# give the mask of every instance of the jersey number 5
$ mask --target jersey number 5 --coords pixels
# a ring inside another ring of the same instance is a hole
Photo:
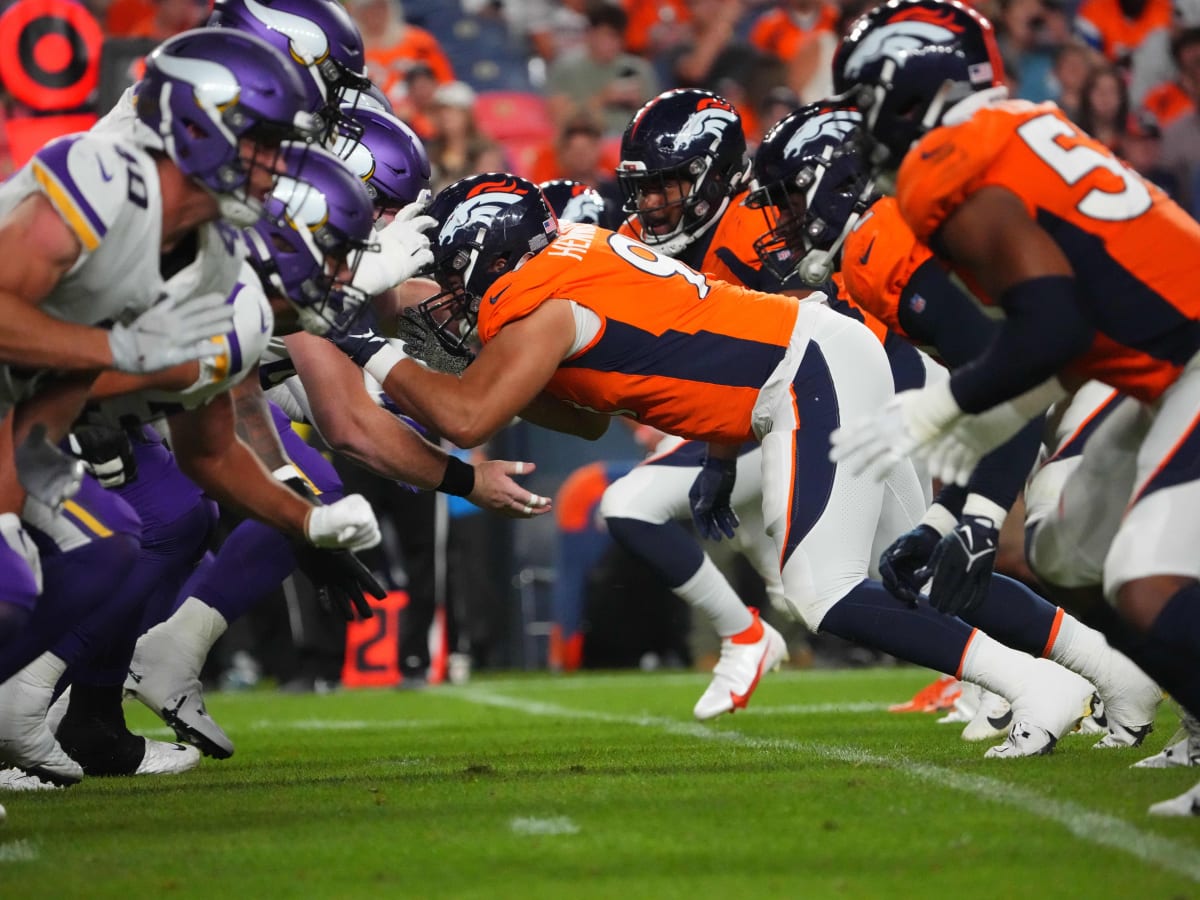
[[[1149,190],[1139,176],[1124,166],[1114,157],[1085,144],[1065,147],[1057,140],[1063,137],[1079,139],[1084,136],[1064,121],[1053,115],[1043,115],[1030,120],[1017,128],[1017,133],[1032,151],[1064,179],[1068,185],[1074,185],[1091,173],[1102,169],[1121,179],[1122,187],[1119,191],[1104,190],[1097,187],[1090,190],[1077,205],[1077,211],[1090,218],[1111,222],[1126,221],[1140,216],[1150,208],[1152,201]]]
[[[673,258],[662,256],[649,247],[625,235],[613,234],[608,239],[609,244],[616,254],[629,263],[645,273],[662,278],[680,276],[695,287],[700,299],[705,299],[711,287],[703,275]]]

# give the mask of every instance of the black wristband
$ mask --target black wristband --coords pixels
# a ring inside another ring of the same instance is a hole
[[[448,456],[446,469],[442,480],[435,490],[452,495],[466,497],[473,491],[475,483],[475,470],[473,466],[453,456]]]

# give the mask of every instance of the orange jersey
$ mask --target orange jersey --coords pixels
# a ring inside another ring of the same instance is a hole
[[[899,320],[899,307],[902,293],[915,273],[933,254],[925,245],[919,242],[904,220],[894,198],[886,197],[876,201],[859,221],[843,246],[841,274],[850,297],[857,305],[879,319],[887,328],[901,335],[907,336]]]
[[[782,283],[764,268],[754,246],[755,242],[770,229],[764,211],[743,206],[746,192],[741,192],[733,197],[717,224],[708,232],[697,239],[680,254],[680,260],[711,278],[744,286],[756,291],[775,292],[786,289],[803,289],[800,285]],[[641,239],[641,229],[637,217],[632,217],[620,226],[619,233]]]
[[[477,331],[485,344],[507,323],[528,315],[546,299],[570,299],[600,317],[600,331],[587,346],[561,363],[545,390],[567,403],[605,413],[628,415],[671,434],[690,439],[734,443],[753,439],[751,414],[761,389],[784,357],[796,322],[799,300],[785,296],[761,293],[707,278],[679,262],[660,255],[637,241],[593,225],[564,225],[557,239],[520,268],[497,279],[480,303]]]
[[[408,69],[417,64],[428,65],[439,84],[455,80],[453,68],[436,37],[424,29],[411,25],[406,25],[399,41],[389,47],[366,49],[365,56],[369,75],[385,94],[389,94],[403,78]]]
[[[1076,30],[1085,41],[1105,55],[1110,61],[1117,62],[1127,58],[1143,41],[1149,33],[1158,29],[1169,29],[1172,18],[1172,6],[1170,0],[1149,0],[1141,15],[1135,19],[1128,19],[1121,9],[1118,0],[1083,0],[1076,17]]]
[[[1000,186],[1014,193],[1067,257],[1074,271],[1079,296],[1096,334],[1091,348],[1069,366],[1069,372],[1096,379],[1143,400],[1153,400],[1175,380],[1182,367],[1200,348],[1200,294],[1195,287],[1196,260],[1200,259],[1200,226],[1163,192],[1131,170],[1099,142],[1079,131],[1054,104],[1011,101],[979,109],[964,123],[934,129],[909,151],[897,175],[897,195],[900,211],[918,239],[926,244],[959,204],[983,187]]]

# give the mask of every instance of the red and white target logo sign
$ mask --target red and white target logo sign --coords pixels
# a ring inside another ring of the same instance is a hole
[[[0,16],[0,79],[16,100],[38,111],[65,111],[80,108],[96,88],[103,35],[99,24],[85,7],[69,0],[20,0]]]

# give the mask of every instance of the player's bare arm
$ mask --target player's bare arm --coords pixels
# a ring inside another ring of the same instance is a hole
[[[393,367],[384,385],[389,394],[403,400],[403,405],[418,412],[418,417],[458,446],[468,449],[484,442],[528,406],[550,380],[574,339],[575,325],[569,301],[558,299],[544,302],[528,316],[505,325],[460,377],[431,371],[408,359]]]
[[[274,479],[252,450],[238,438],[235,429],[234,400],[225,392],[203,406],[176,414],[169,420],[179,466],[219,503],[253,516],[271,526],[299,538],[304,536],[305,522],[311,504]]]
[[[248,446],[269,470],[274,471],[291,462],[276,430],[259,378],[257,365],[244,379],[230,390],[235,414],[235,426],[238,437]]]
[[[106,332],[101,329],[61,320],[41,312],[38,306],[74,264],[82,249],[79,239],[43,194],[30,194],[0,222],[0,258],[21,261],[21,265],[5,266],[0,272],[0,317],[5,322],[0,334],[0,362],[22,366],[76,370],[101,369],[113,364]]]
[[[589,440],[597,440],[606,433],[611,417],[606,415],[574,407],[542,391],[520,414],[522,419],[538,426],[563,433],[570,434]]]

